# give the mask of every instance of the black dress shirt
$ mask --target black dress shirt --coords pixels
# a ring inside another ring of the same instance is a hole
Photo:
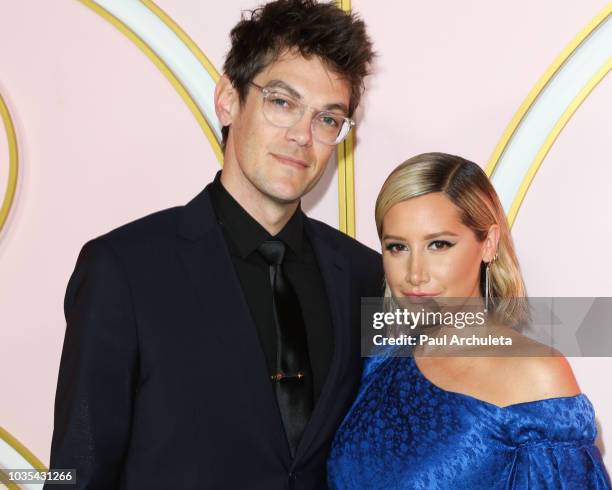
[[[219,170],[210,189],[212,205],[223,232],[233,263],[252,317],[256,326],[258,335],[266,359],[269,375],[276,373],[276,331],[273,318],[272,291],[269,276],[269,266],[257,250],[261,243],[272,238],[279,239],[287,246],[283,266],[285,274],[295,290],[301,306],[306,327],[308,348],[313,376],[313,388],[315,404],[318,399],[327,375],[333,352],[333,339],[330,309],[323,279],[311,244],[305,231],[303,213],[299,206],[293,215],[280,232],[274,237],[243,209],[222,185]]]

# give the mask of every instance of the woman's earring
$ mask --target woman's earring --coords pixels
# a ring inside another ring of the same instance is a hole
[[[490,275],[490,265],[492,261],[491,261],[486,264],[485,271],[485,312],[487,312],[489,308]]]
[[[488,311],[489,307],[490,289],[490,267],[492,263],[496,261],[498,257],[497,252],[494,257],[490,261],[486,263],[485,274],[485,311]]]

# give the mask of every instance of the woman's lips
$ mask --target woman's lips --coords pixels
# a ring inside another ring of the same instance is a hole
[[[401,291],[402,295],[411,303],[416,304],[422,304],[431,303],[434,297],[438,296],[439,293],[414,293]]]
[[[401,291],[402,295],[409,297],[431,297],[439,295],[439,293],[429,293],[417,292],[407,292]]]

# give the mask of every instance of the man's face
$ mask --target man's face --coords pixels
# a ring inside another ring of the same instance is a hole
[[[230,132],[225,155],[225,165],[235,166],[230,173],[232,179],[240,179],[240,187],[280,204],[294,203],[313,188],[321,177],[336,146],[322,143],[313,138],[310,125],[315,112],[307,108],[301,119],[289,128],[276,127],[267,120],[262,110],[263,98],[262,92],[250,85],[242,105],[235,103],[232,107]],[[319,110],[327,110],[333,107],[334,112],[344,112],[349,105],[350,89],[348,82],[326,68],[318,57],[307,58],[293,52],[286,52],[253,78],[253,82],[262,87],[273,87],[274,91],[293,96],[306,106]]]

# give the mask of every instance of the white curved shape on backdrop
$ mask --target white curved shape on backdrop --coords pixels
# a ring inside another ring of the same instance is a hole
[[[164,62],[183,85],[205,116],[218,141],[221,141],[221,128],[214,107],[214,95],[215,81],[190,50],[165,23],[142,3],[138,0],[93,0],[99,5],[116,17],[141,38]]]
[[[492,175],[492,181],[500,197],[504,210],[508,214],[538,153],[555,126],[571,103],[596,75],[599,70],[608,63],[612,57],[612,16],[608,15],[606,19],[575,49],[539,94],[512,136],[499,159]]]
[[[13,447],[0,437],[0,468],[13,469],[18,469],[22,470],[29,469],[34,470],[35,468]],[[37,490],[42,489],[43,484],[31,484],[19,483],[19,488],[25,490]],[[0,487],[4,486],[0,482]]]

